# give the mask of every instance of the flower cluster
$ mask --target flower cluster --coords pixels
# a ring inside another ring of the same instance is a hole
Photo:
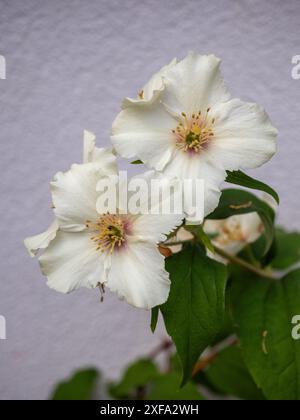
[[[205,189],[204,216],[210,214],[218,205],[221,193],[221,186],[226,177],[226,171],[258,167],[268,161],[276,151],[276,131],[265,112],[260,106],[231,98],[220,73],[220,60],[212,55],[202,56],[192,52],[180,62],[174,60],[155,74],[134,99],[126,98],[123,102],[121,111],[113,123],[111,139],[113,149],[98,149],[95,144],[95,135],[85,131],[84,142],[84,160],[82,164],[75,164],[65,173],[58,173],[51,183],[54,217],[54,221],[45,233],[25,240],[25,244],[32,257],[42,250],[40,260],[41,270],[48,280],[48,286],[60,292],[67,293],[82,287],[107,287],[133,306],[148,309],[164,303],[168,298],[170,286],[169,275],[164,266],[164,256],[158,246],[188,218],[188,214],[125,214],[119,209],[113,214],[103,210],[99,203],[99,183],[106,177],[113,175],[118,177],[117,156],[141,160],[150,170],[141,176],[148,180],[154,178],[163,181],[177,179],[204,180]],[[216,239],[219,245],[227,247],[234,243],[244,242],[243,229],[238,221],[231,220],[219,225],[220,234]],[[260,229],[261,225],[256,214],[252,214],[250,222]]]

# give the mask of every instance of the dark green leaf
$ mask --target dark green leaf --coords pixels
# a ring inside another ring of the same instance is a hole
[[[211,364],[205,373],[209,381],[219,392],[246,400],[263,400],[264,398],[263,394],[257,387],[246,367],[239,348],[235,345],[223,350]]]
[[[134,160],[136,161],[132,161],[131,164],[135,165],[139,165],[144,163],[140,160]]]
[[[254,259],[257,261],[259,261],[262,267],[265,267],[270,265],[276,256],[278,249],[276,236],[274,239],[270,248],[266,254],[265,253],[266,245],[266,241],[265,236],[261,236],[256,242],[250,245],[249,246],[252,251]]]
[[[234,297],[233,312],[238,334],[240,340],[243,357],[248,368],[258,387],[262,389],[266,397],[270,400],[300,400],[300,340],[296,341],[292,337],[292,318],[300,313],[300,270],[295,270],[279,281],[271,281],[246,274],[235,282],[237,290]]]
[[[54,400],[90,400],[92,396],[97,380],[99,376],[98,372],[94,369],[88,369],[86,370],[78,371],[68,380],[57,385],[55,390],[51,399]]]
[[[217,209],[206,218],[216,220],[224,219],[229,217],[253,212],[257,212],[263,223],[265,230],[266,246],[264,253],[266,254],[272,245],[274,238],[274,224],[275,214],[273,209],[266,203],[247,191],[235,189],[227,189],[222,192],[221,198]]]
[[[277,229],[276,233],[277,245],[277,257],[273,260],[272,265],[274,268],[282,270],[286,269],[300,261],[300,233],[293,232],[289,233],[281,229]]]
[[[217,335],[212,343],[213,346],[216,345],[225,340],[230,336],[234,335],[235,333],[231,311],[230,304],[230,296],[229,292],[230,284],[229,282],[228,285],[226,289],[225,298],[225,312],[222,324],[220,324],[220,329]]]
[[[182,372],[182,367],[180,359],[177,353],[174,353],[170,358],[170,370],[172,370],[172,372],[177,372],[175,373],[181,374]]]
[[[142,359],[129,366],[125,372],[120,382],[116,384],[111,384],[109,387],[109,391],[112,397],[119,399],[128,398],[132,397],[139,387],[142,387],[146,385],[153,379],[157,377],[159,373],[155,364],[151,361],[146,359]]]
[[[153,307],[151,311],[151,329],[152,333],[154,333],[156,329],[157,324],[159,315],[159,307]]]
[[[266,184],[251,177],[247,175],[241,171],[227,171],[227,175],[226,182],[237,185],[256,190],[265,192],[269,194],[274,198],[277,203],[278,205],[280,201],[278,193],[272,188]]]
[[[202,397],[197,389],[197,386],[193,383],[189,383],[180,389],[180,374],[173,372],[168,374],[159,376],[153,383],[149,395],[147,396],[147,400],[203,400],[204,398]]]
[[[227,270],[225,266],[208,258],[205,253],[199,245],[187,245],[181,253],[173,255],[166,260],[166,267],[170,274],[171,282],[171,287],[169,299],[161,308],[167,331],[172,338],[176,346],[183,368],[183,385],[187,382],[191,375],[193,368],[199,357],[206,347],[210,345],[220,330],[223,323],[225,308],[225,292],[227,277]]]

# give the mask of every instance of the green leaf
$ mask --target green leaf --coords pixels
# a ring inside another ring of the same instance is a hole
[[[266,254],[265,255],[266,244],[266,240],[264,236],[261,236],[257,241],[250,245],[249,246],[252,251],[253,255],[253,257],[256,261],[257,262],[259,261],[261,266],[264,267],[269,266],[275,258],[277,254],[277,240],[275,235],[275,237],[270,248]]]
[[[294,232],[289,233],[281,229],[277,229],[276,233],[277,245],[277,257],[273,260],[272,265],[275,269],[284,270],[297,263],[300,261],[300,233]]]
[[[242,357],[240,349],[236,346],[231,346],[221,352],[215,360],[210,365],[205,374],[209,381],[209,383],[213,385],[215,389],[224,394],[246,400],[263,400],[264,398],[262,392],[258,389],[249,372],[247,369]]]
[[[156,329],[159,315],[159,306],[152,308],[151,313],[151,325],[150,325],[152,333],[154,333]]]
[[[251,177],[241,171],[227,171],[227,175],[226,182],[237,185],[256,190],[265,192],[269,194],[274,198],[278,205],[280,203],[280,199],[278,193],[272,188],[266,184]]]
[[[198,245],[187,245],[182,252],[169,257],[166,261],[166,269],[170,272],[171,287],[169,299],[161,308],[167,331],[175,343],[183,368],[183,379],[182,384],[186,383],[190,377],[194,366],[200,355],[211,343],[219,332],[223,322],[225,307],[225,292],[227,277],[227,270],[225,266],[208,258],[202,248]]]
[[[91,400],[92,396],[95,386],[99,377],[99,373],[94,369],[86,369],[88,370],[77,371],[72,377],[66,381],[59,383],[56,388],[51,398],[53,400]]]
[[[265,230],[266,246],[264,253],[265,255],[272,245],[274,238],[274,224],[275,214],[273,209],[266,203],[247,191],[235,189],[225,189],[222,193],[218,208],[206,218],[216,220],[225,219],[229,217],[253,212],[257,212],[263,222]]]
[[[180,374],[182,373],[182,367],[180,359],[177,353],[174,353],[170,358],[169,362],[170,366],[170,370],[173,372],[177,372],[175,373]]]
[[[132,161],[131,164],[135,165],[139,165],[144,163],[140,160],[134,160],[136,161]]]
[[[207,249],[213,253],[215,252],[214,247],[210,239],[204,231],[202,225],[185,225],[184,228],[193,234]]]
[[[300,269],[290,273],[280,281],[271,281],[253,276],[245,273],[239,281],[235,281],[235,297],[233,307],[233,313],[238,335],[240,340],[243,357],[248,368],[258,387],[262,389],[268,400],[300,400],[300,340],[296,341],[292,337],[292,318],[300,313]]]
[[[164,375],[159,376],[158,378],[153,381],[149,395],[147,396],[147,400],[202,400],[204,399],[199,392],[196,385],[190,382],[180,389],[180,374],[175,372],[171,372],[171,373]]]
[[[217,345],[225,340],[229,337],[235,334],[235,330],[234,327],[233,322],[230,305],[230,295],[229,293],[230,283],[228,280],[228,286],[226,287],[225,300],[225,312],[222,324],[220,325],[220,329],[217,335],[212,343],[213,346]],[[229,278],[229,273],[228,276]]]
[[[128,367],[123,376],[120,382],[116,384],[111,384],[109,387],[109,392],[112,397],[119,399],[129,398],[133,396],[137,389],[146,385],[153,379],[157,377],[159,373],[155,364],[151,360],[145,359],[141,359],[136,362]]]

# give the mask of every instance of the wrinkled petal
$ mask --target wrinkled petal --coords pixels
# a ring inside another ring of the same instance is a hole
[[[169,64],[161,68],[158,72],[154,74],[148,82],[142,89],[139,93],[137,98],[133,99],[127,97],[123,102],[122,107],[125,108],[132,105],[138,104],[142,106],[145,103],[151,102],[157,98],[159,94],[164,88],[163,77],[167,71],[171,68],[177,63],[177,59],[175,57]]]
[[[111,149],[103,148],[97,148],[95,142],[97,137],[92,133],[86,130],[84,132],[84,142],[83,163],[93,163],[98,162],[101,166],[102,171],[108,174],[112,174],[117,173],[117,158],[113,153]]]
[[[126,158],[139,158],[150,167],[160,171],[169,162],[176,147],[172,131],[177,124],[176,120],[172,117],[158,101],[142,107],[138,106],[127,108],[120,112],[113,123],[111,140],[117,152],[122,156]]]
[[[204,216],[210,214],[218,205],[221,193],[220,188],[221,183],[223,182],[226,176],[224,170],[216,167],[212,163],[206,159],[206,153],[204,152],[199,154],[191,155],[182,151],[178,150],[164,170],[165,175],[171,178],[176,176],[183,180],[193,179],[194,180],[198,179],[204,181]],[[202,220],[197,221],[202,223]]]
[[[97,184],[102,173],[96,165],[92,164],[73,165],[69,171],[65,173],[58,173],[51,184],[51,190],[54,207],[54,211],[59,223],[61,229],[75,232],[85,230],[87,221],[93,221],[97,219],[98,214],[96,210],[96,204],[98,196],[96,189]]]
[[[182,206],[176,206],[176,202],[177,198],[174,194],[176,188],[180,182],[177,178],[170,178],[158,172],[151,170],[135,176],[128,181],[119,178],[118,183],[117,197],[121,200],[116,203],[119,211],[123,214],[128,214],[133,226],[130,229],[130,235],[133,240],[145,240],[157,243],[164,241],[169,233],[182,223],[184,216]],[[99,214],[103,214],[107,212],[103,206],[107,205],[100,194],[97,203],[97,210]],[[125,203],[120,197],[126,197]]]
[[[155,215],[147,214],[145,215],[141,215],[137,217],[134,223],[134,229],[132,233],[133,239],[136,237],[140,238],[144,238],[155,243],[163,242],[167,239],[167,235],[173,231],[179,226],[181,225],[183,219],[183,215],[175,215],[171,214],[161,215]]]
[[[45,232],[29,238],[25,239],[24,244],[30,255],[32,257],[36,256],[36,255],[40,249],[46,249],[51,242],[53,240],[54,240],[57,234],[59,227],[57,220],[55,220],[51,225]]]
[[[162,304],[167,300],[169,294],[170,286],[169,276],[164,267],[164,258],[159,252],[156,246],[147,242],[137,242],[133,243],[129,243],[127,247],[118,252],[114,253],[111,257],[111,268],[108,274],[106,285],[110,290],[118,295],[121,299],[125,299],[128,303],[138,308],[149,309]]]
[[[166,87],[161,94],[161,101],[166,104],[167,108],[178,114],[182,112],[190,114],[206,109],[214,105],[219,102],[224,102],[229,100],[230,96],[225,86],[220,70],[221,61],[213,55],[200,55],[194,52],[190,52],[187,57],[174,66],[173,66],[165,72],[164,79]]]
[[[277,131],[274,127],[265,111],[259,105],[252,103],[247,103],[234,99],[225,104],[219,105],[211,110],[212,115],[215,119],[214,132],[214,138],[208,149],[210,158],[217,165],[228,170],[256,168],[270,160],[277,150],[276,141]]]
[[[154,171],[148,171],[132,178],[132,180],[138,179],[144,181],[147,188],[140,201],[141,213],[146,210],[145,214],[139,214],[135,216],[132,233],[131,231],[132,238],[152,241],[154,243],[163,242],[168,234],[181,224],[184,217],[182,206],[178,209],[174,208],[175,200],[173,187],[177,186],[179,182],[177,179],[172,179]],[[129,213],[132,211],[129,207]],[[130,194],[129,196],[129,203],[130,201]],[[155,184],[155,191],[154,188],[154,182]]]
[[[48,248],[40,258],[40,263],[42,272],[48,279],[47,285],[51,288],[62,293],[68,293],[74,290],[82,287],[93,288],[103,281],[104,277],[104,269],[103,254],[96,250],[95,244],[91,240],[91,234],[88,232],[72,233],[59,231],[56,238],[52,241]]]

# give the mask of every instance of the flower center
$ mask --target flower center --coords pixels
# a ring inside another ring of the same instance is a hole
[[[119,215],[112,215],[108,213],[99,218],[99,219],[95,224],[87,220],[87,227],[95,232],[95,235],[90,239],[97,244],[97,250],[102,251],[100,252],[108,251],[109,253],[113,253],[115,249],[119,249],[125,244],[126,238],[127,228],[127,224],[125,220]]]
[[[217,243],[224,246],[232,242],[245,242],[246,240],[241,226],[239,222],[234,220],[232,220],[223,226],[219,235],[215,240]]]
[[[172,131],[175,136],[177,146],[182,150],[186,152],[198,153],[206,147],[212,139],[214,135],[213,129],[212,129],[216,119],[209,117],[210,108],[208,108],[204,116],[200,110],[197,114],[193,114],[189,119],[185,113],[181,113],[181,119],[176,129]]]

